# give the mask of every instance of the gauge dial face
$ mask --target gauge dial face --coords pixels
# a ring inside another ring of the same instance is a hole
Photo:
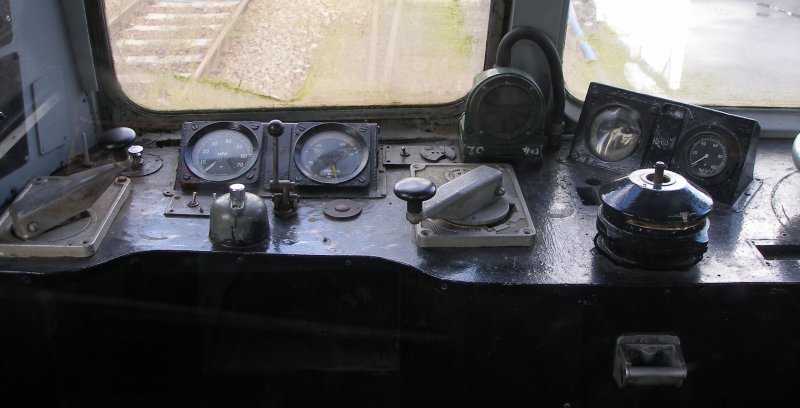
[[[639,144],[641,137],[641,128],[637,116],[629,109],[619,106],[611,106],[600,111],[593,119],[590,125],[586,142],[590,151],[598,158],[604,161],[613,162],[622,160],[633,154]]]
[[[712,133],[700,133],[689,146],[687,160],[688,170],[691,175],[700,178],[710,178],[719,175],[725,169],[729,159],[729,153],[727,147],[720,137]]]
[[[250,169],[256,161],[256,149],[250,137],[238,131],[230,129],[221,129],[212,131],[199,137],[194,143],[191,150],[191,159],[188,163],[193,173],[207,180],[214,181],[230,180],[240,176]]]
[[[316,132],[304,134],[298,139],[295,148],[295,162],[300,171],[311,180],[327,184],[337,184],[345,182],[354,178],[363,170],[368,161],[368,150],[365,142],[360,137],[336,130],[323,130]]]

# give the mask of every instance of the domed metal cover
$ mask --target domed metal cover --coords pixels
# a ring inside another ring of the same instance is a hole
[[[603,206],[630,218],[651,223],[655,225],[694,224],[698,221],[704,220],[713,208],[713,201],[707,193],[678,174],[664,169],[664,176],[660,188],[656,188],[654,169],[642,169],[633,172],[629,176],[620,178],[600,188],[600,196]]]
[[[636,171],[601,187],[600,194],[602,204],[598,212],[597,225],[598,233],[595,239],[595,245],[601,252],[616,262],[625,265],[657,270],[676,269],[686,269],[699,261],[707,250],[708,238],[708,216],[714,204],[709,195],[677,173],[664,170],[664,164],[659,162],[656,169],[645,169]]]

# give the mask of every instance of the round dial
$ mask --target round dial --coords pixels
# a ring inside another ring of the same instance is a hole
[[[354,178],[363,170],[368,161],[368,151],[365,141],[356,134],[329,128],[320,128],[316,130],[312,129],[299,137],[295,146],[295,162],[299,170],[310,179],[324,184],[337,184],[345,182]]]
[[[622,160],[630,156],[636,149],[641,138],[641,128],[637,116],[629,109],[619,106],[611,106],[600,111],[591,121],[586,142],[590,151],[598,158],[604,161],[613,162]]]
[[[237,130],[227,129],[219,129],[199,136],[191,147],[191,159],[186,161],[193,173],[204,179],[212,181],[219,181],[230,180],[240,176],[250,169],[255,162],[257,157],[255,144],[251,138]]]
[[[728,149],[723,141],[718,135],[711,133],[701,133],[689,144],[689,148],[687,154],[687,160],[688,170],[691,175],[701,178],[709,178],[719,175],[725,168],[728,162],[729,154]]]

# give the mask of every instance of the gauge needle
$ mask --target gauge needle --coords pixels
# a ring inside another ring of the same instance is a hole
[[[210,164],[212,165],[210,165],[206,168],[205,169],[206,172],[210,171],[210,169],[214,167],[216,165],[217,161],[215,161]]]
[[[706,159],[710,157],[709,156],[706,152],[706,154],[690,164],[693,166],[700,162],[701,161]]]
[[[332,163],[331,167],[332,173],[334,178],[338,178],[338,172],[335,163]]]

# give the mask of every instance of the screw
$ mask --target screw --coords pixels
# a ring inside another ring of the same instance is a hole
[[[165,190],[164,192],[163,190],[163,195],[167,197],[172,197],[174,194],[174,192],[169,190]]]
[[[10,15],[6,15],[5,17],[5,21],[10,23],[12,20],[11,16]]]
[[[187,204],[187,206],[193,208],[198,206],[199,204],[197,201],[197,192],[193,192],[191,201]]]
[[[302,176],[298,175],[296,175],[295,178],[296,181],[302,181]]]
[[[27,228],[29,232],[35,232],[39,230],[39,225],[37,222],[33,221],[27,224]]]
[[[116,178],[116,182],[119,183],[123,183],[127,181],[128,180],[127,178],[123,176],[120,176]]]
[[[183,178],[187,180],[191,178],[190,177],[188,174],[184,174],[186,175],[183,175]]]
[[[251,126],[253,130],[256,130],[261,126],[257,123],[256,123]]]
[[[193,123],[191,126],[193,130],[195,130],[199,129],[199,125],[197,123]]]
[[[366,182],[366,178],[363,176],[362,176],[358,178],[359,182],[363,183]]]
[[[498,196],[503,196],[505,193],[505,191],[503,187],[501,185],[499,188],[498,186],[496,190],[495,191],[495,195]]]
[[[403,157],[407,157],[411,155],[407,152],[407,151],[405,146],[403,146],[401,147],[401,151],[400,155]]]
[[[4,112],[0,111],[0,121],[4,120],[5,118],[6,120],[6,116]]]

